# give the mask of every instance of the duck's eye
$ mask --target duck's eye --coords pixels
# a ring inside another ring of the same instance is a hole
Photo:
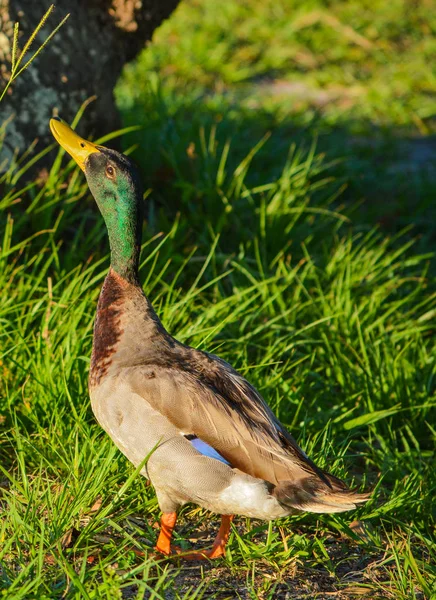
[[[114,178],[115,174],[115,168],[110,165],[109,164],[106,168],[106,173],[107,177],[112,178]]]

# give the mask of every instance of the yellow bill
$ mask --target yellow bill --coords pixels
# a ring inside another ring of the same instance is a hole
[[[55,117],[50,120],[50,129],[57,142],[66,150],[77,163],[81,169],[85,172],[85,161],[90,154],[96,152],[101,152],[95,144],[80,137],[68,124],[58,117]]]

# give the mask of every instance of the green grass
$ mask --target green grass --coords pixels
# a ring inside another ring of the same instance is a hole
[[[412,122],[424,130],[434,126],[434,102],[435,74],[428,64],[436,49],[435,39],[436,19],[428,1],[419,2],[412,6],[403,0],[394,0],[388,4],[381,0],[357,2],[326,2],[314,0],[291,4],[285,0],[272,1],[244,0],[238,3],[226,2],[219,5],[211,0],[190,0],[179,6],[176,16],[167,21],[155,35],[151,51],[144,52],[139,61],[128,69],[131,77],[145,71],[158,71],[168,86],[178,90],[182,84],[192,93],[207,92],[211,94],[235,92],[235,84],[248,84],[241,89],[248,107],[253,107],[252,85],[261,82],[299,83],[300,87],[263,91],[269,98],[269,103],[288,104],[287,110],[293,112],[314,112],[317,102],[331,121],[350,119],[361,129],[360,120],[369,120],[371,124],[409,126]],[[132,98],[142,93],[144,77],[125,91]],[[315,96],[322,91],[331,101]],[[262,105],[263,97],[257,97],[257,106]]]
[[[378,222],[389,234],[398,231],[409,224],[411,207],[417,232],[434,243],[436,216],[434,198],[436,191],[434,167],[436,122],[435,99],[436,77],[431,58],[436,52],[436,17],[427,0],[411,4],[407,0],[353,2],[342,0],[327,3],[320,0],[301,0],[296,3],[285,0],[248,0],[216,2],[212,0],[188,0],[181,3],[173,16],[156,32],[152,44],[126,71],[115,92],[127,124],[142,124],[146,128],[133,139],[139,145],[138,154],[154,190],[172,177],[168,168],[168,153],[180,164],[189,147],[193,151],[200,143],[198,132],[201,127],[209,129],[217,124],[221,140],[232,139],[232,156],[242,156],[268,131],[273,133],[273,141],[265,147],[260,168],[254,172],[261,177],[265,170],[277,174],[291,143],[307,144],[316,137],[318,150],[340,161],[331,172],[348,186],[342,200],[353,206],[359,202],[358,218],[372,225]]]
[[[108,266],[106,231],[79,169],[56,158],[48,176],[28,182],[25,159],[1,177],[0,334],[0,594],[9,599],[90,598],[291,598],[360,597],[403,599],[430,598],[436,586],[435,535],[435,346],[436,284],[434,279],[432,172],[393,178],[390,161],[381,164],[367,149],[374,139],[394,157],[402,143],[396,127],[405,128],[413,138],[414,111],[427,128],[433,127],[426,98],[425,49],[431,46],[421,5],[408,17],[404,3],[376,4],[379,18],[371,19],[371,4],[337,3],[331,9],[309,1],[291,14],[287,2],[227,2],[218,10],[208,1],[185,3],[157,34],[155,42],[126,74],[117,91],[126,123],[144,126],[127,140],[150,187],[141,271],[145,289],[166,327],[182,342],[218,353],[252,381],[303,447],[321,465],[361,489],[375,489],[370,503],[349,514],[295,516],[268,524],[236,518],[226,559],[199,567],[156,558],[152,553],[159,513],[153,489],[127,463],[96,423],[89,406],[87,378],[96,300]],[[319,86],[364,78],[363,103],[348,112],[331,104],[311,114],[311,101],[284,114],[282,100],[258,96],[260,78],[308,81]],[[186,548],[209,544],[219,518],[189,506],[181,513],[177,542]],[[342,35],[331,40],[331,15],[375,45],[365,49]],[[325,67],[289,68],[302,46],[325,58]],[[322,9],[325,16],[298,35],[290,24]],[[399,96],[389,72],[404,72],[408,92]],[[387,102],[376,103],[372,94],[381,81]],[[383,194],[393,202],[384,213],[379,200]],[[397,215],[393,224],[382,221],[385,215]],[[415,182],[416,197],[407,195]]]

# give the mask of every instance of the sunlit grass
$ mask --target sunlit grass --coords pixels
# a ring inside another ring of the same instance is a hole
[[[139,61],[127,69],[127,85],[121,85],[120,95],[126,102],[143,98],[149,71],[156,71],[170,89],[203,97],[204,102],[214,105],[214,95],[227,96],[248,108],[254,109],[266,105],[296,114],[320,111],[331,121],[351,120],[357,130],[362,130],[359,120],[376,125],[411,126],[422,132],[434,132],[434,107],[432,95],[436,84],[433,71],[427,67],[435,49],[434,37],[435,17],[428,1],[412,5],[404,0],[351,2],[342,0],[328,4],[319,0],[290,3],[286,0],[246,0],[239,2],[204,0],[188,0],[180,4],[173,17],[164,23],[155,34],[151,48],[143,53]]]

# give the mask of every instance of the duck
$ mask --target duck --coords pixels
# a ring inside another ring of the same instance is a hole
[[[171,543],[178,512],[185,504],[192,503],[221,516],[221,525],[211,548],[185,553],[185,559],[214,559],[224,556],[234,514],[268,521],[304,512],[319,513],[337,513],[354,509],[369,498],[369,494],[350,489],[342,480],[317,466],[299,446],[256,389],[236,370],[222,358],[179,342],[165,329],[140,283],[138,273],[143,221],[143,188],[138,170],[131,159],[119,152],[83,139],[58,116],[50,120],[51,132],[59,144],[76,162],[84,173],[89,187],[106,225],[110,248],[110,267],[100,292],[95,319],[89,377],[89,392],[92,409],[97,421],[124,455],[153,485],[161,513],[160,530],[154,550],[166,557],[184,554]]]

